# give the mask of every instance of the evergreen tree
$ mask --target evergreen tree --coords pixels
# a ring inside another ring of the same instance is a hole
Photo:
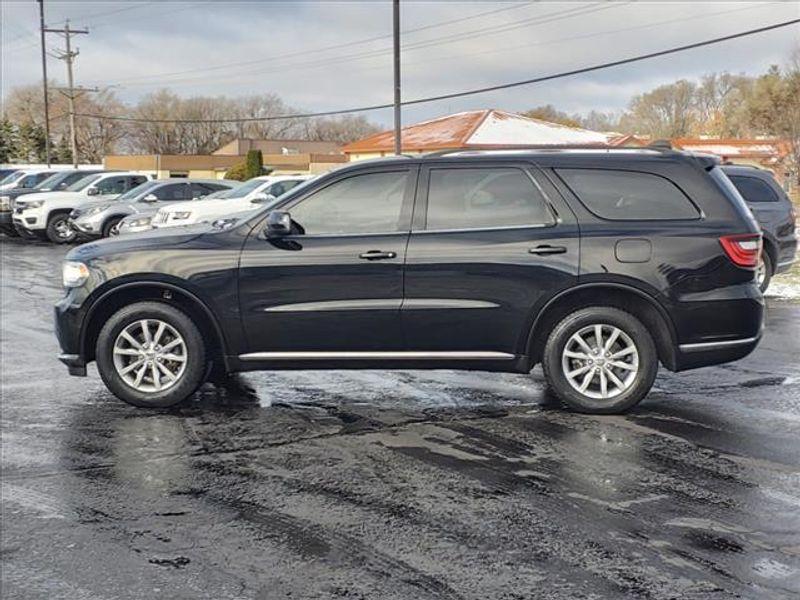
[[[10,121],[4,118],[0,122],[0,163],[7,163],[17,156],[18,149],[18,142],[16,129]]]
[[[263,171],[263,156],[261,150],[249,150],[246,156],[246,180],[261,175]]]
[[[70,141],[66,135],[62,135],[55,147],[55,160],[54,162],[62,164],[72,164],[72,154]]]

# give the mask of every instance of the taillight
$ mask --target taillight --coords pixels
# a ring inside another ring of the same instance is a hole
[[[762,239],[761,234],[744,234],[740,235],[734,235],[724,236],[720,238],[720,242],[729,259],[735,264],[740,267],[751,269],[755,269],[759,263],[762,247]]]

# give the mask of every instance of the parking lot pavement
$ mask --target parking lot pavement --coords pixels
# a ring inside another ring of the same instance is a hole
[[[224,389],[206,388],[182,409],[159,413],[131,408],[109,396],[93,368],[88,379],[70,378],[57,360],[50,308],[59,295],[62,248],[2,241],[2,258],[2,590],[4,598],[399,598],[797,598],[800,582],[800,302],[770,299],[766,338],[751,357],[731,365],[679,374],[662,373],[650,398],[626,417],[588,417],[559,410],[545,393],[538,369],[532,376],[453,372],[289,372],[242,375]]]

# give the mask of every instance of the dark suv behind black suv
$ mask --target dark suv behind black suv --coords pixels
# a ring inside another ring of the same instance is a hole
[[[740,195],[712,158],[655,150],[457,152],[356,163],[303,184],[251,217],[234,224],[173,229],[83,245],[70,252],[64,266],[65,297],[56,306],[57,334],[71,375],[86,375],[86,364],[94,360],[107,387],[120,398],[141,407],[167,407],[188,398],[206,378],[246,370],[332,368],[451,368],[526,373],[541,362],[549,385],[564,402],[579,411],[615,413],[633,406],[649,392],[660,364],[675,371],[736,360],[751,352],[761,337],[764,306],[754,275],[761,247],[760,231]]]
[[[762,259],[757,270],[757,281],[762,292],[766,291],[773,275],[789,271],[794,262],[798,244],[795,229],[795,209],[791,200],[769,171],[748,165],[726,165],[721,167],[744,199],[762,229],[763,239]]]

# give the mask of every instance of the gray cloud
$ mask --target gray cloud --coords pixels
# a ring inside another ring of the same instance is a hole
[[[391,5],[385,0],[368,2],[197,2],[191,3],[47,2],[49,24],[71,17],[75,26],[88,25],[92,33],[77,40],[82,53],[75,64],[78,82],[100,86],[119,84],[118,95],[128,102],[160,87],[169,87],[182,94],[235,95],[275,92],[293,105],[314,111],[390,101],[391,95],[390,38],[324,51],[314,50],[391,33]],[[608,7],[596,2],[403,2],[403,28],[408,30],[491,11],[496,13],[440,27],[404,35],[404,95],[410,98],[501,83],[643,53],[798,17],[800,4],[796,2],[627,2]],[[800,43],[800,28],[794,27],[664,58],[554,82],[407,109],[406,122],[460,110],[493,106],[517,110],[549,102],[570,111],[623,109],[632,95],[677,78],[696,78],[713,71],[757,73],[786,59],[793,45]],[[2,88],[39,82],[40,70],[36,33],[38,18],[35,2],[2,2]],[[51,76],[62,79],[63,63],[49,59]],[[536,24],[535,19],[554,19],[569,11],[583,14]],[[259,61],[249,65],[216,69],[212,67],[244,61]],[[383,111],[370,117],[387,124],[391,115]],[[58,47],[61,39],[50,35],[49,46]],[[497,33],[475,31],[491,27],[506,29]],[[172,77],[159,74],[201,69]]]

